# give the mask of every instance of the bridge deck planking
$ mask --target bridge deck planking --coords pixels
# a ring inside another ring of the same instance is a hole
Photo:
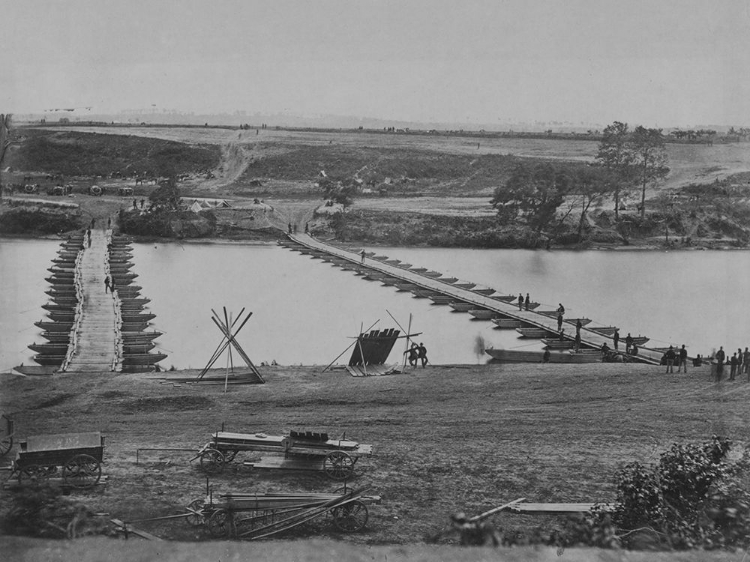
[[[543,328],[554,333],[558,332],[556,319],[536,313],[532,311],[519,310],[517,305],[507,303],[460,288],[423,275],[367,258],[364,267],[387,274],[409,283],[475,304],[479,307],[488,309],[539,328]],[[287,234],[291,240],[306,247],[327,253],[362,267],[360,255],[328,245],[319,241],[307,234]],[[581,332],[581,344],[600,349],[605,342],[611,349],[612,339],[582,327]],[[660,364],[662,354],[639,347],[639,359],[652,364]],[[566,328],[566,339],[572,339],[576,332],[569,333]],[[624,338],[620,341],[624,346]]]
[[[107,238],[104,230],[91,230],[91,246],[84,249],[81,265],[81,276],[84,298],[82,308],[82,315],[78,331],[78,344],[67,369],[68,372],[100,371],[112,371],[116,360],[117,321],[114,296],[111,292],[105,292],[105,284],[107,257]]]

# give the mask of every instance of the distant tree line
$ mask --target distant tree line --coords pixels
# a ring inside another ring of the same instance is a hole
[[[530,164],[520,162],[514,169],[505,184],[495,189],[491,203],[497,209],[499,219],[508,222],[523,221],[537,233],[549,227],[563,203],[568,202],[568,211],[563,216],[563,221],[575,208],[580,209],[581,214],[578,226],[578,235],[580,239],[587,212],[592,205],[601,203],[605,198],[613,198],[615,215],[618,219],[623,196],[640,189],[641,201],[639,207],[641,217],[645,216],[647,187],[657,185],[669,172],[663,130],[639,126],[632,130],[624,123],[615,121],[603,130],[594,163],[577,165],[552,163]]]

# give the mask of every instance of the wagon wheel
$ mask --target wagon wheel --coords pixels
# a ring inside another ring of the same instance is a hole
[[[12,436],[8,435],[0,438],[0,456],[6,455],[11,449],[13,445],[13,440]]]
[[[358,500],[356,500],[335,508],[332,511],[333,518],[335,526],[340,530],[344,532],[354,532],[359,531],[365,527],[368,520],[368,510],[365,504]]]
[[[212,536],[218,538],[225,537],[230,538],[233,534],[233,526],[232,515],[226,510],[222,509],[218,509],[208,518],[207,525]]]
[[[224,460],[224,455],[219,451],[215,449],[206,449],[201,455],[200,460],[200,464],[203,471],[209,474],[215,474],[219,473],[223,470]]]
[[[231,463],[234,459],[238,453],[238,452],[239,451],[236,450],[232,451],[227,451],[224,455],[224,457],[223,462],[226,464]]]
[[[188,509],[200,513],[195,513],[191,512],[186,518],[188,524],[192,526],[200,526],[206,523],[206,517],[202,514],[204,509],[204,499],[197,499],[190,502]]]
[[[42,486],[47,484],[48,482],[50,472],[46,466],[33,465],[29,465],[20,470],[19,475],[19,483],[34,486]]]
[[[324,464],[324,470],[327,476],[334,480],[345,480],[351,477],[354,471],[354,461],[346,452],[340,451],[332,451],[325,457]]]
[[[86,454],[80,454],[67,461],[63,468],[62,475],[64,484],[78,488],[86,488],[91,487],[97,484],[101,477],[101,464],[93,457]]]

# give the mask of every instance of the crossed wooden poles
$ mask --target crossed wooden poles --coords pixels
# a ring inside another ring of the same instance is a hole
[[[212,315],[212,320],[223,334],[223,338],[217,347],[208,363],[198,375],[198,380],[202,379],[208,371],[224,352],[229,347],[229,359],[232,360],[232,348],[234,348],[238,355],[242,358],[253,373],[262,380],[262,376],[249,357],[236,339],[236,337],[252,315],[251,311],[234,331],[235,325],[240,321],[246,308],[243,307],[236,319],[230,322],[230,317],[227,313],[226,307],[223,307],[223,311],[224,317],[223,321],[216,311],[211,308]]]

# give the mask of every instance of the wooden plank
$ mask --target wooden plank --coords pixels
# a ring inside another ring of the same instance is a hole
[[[251,468],[264,469],[275,469],[296,471],[300,470],[309,471],[320,471],[324,470],[324,459],[305,459],[277,457],[263,457],[258,461],[246,461],[242,464]]]
[[[516,513],[533,514],[568,514],[585,513],[590,511],[596,506],[605,511],[614,511],[616,504],[600,504],[590,503],[515,503],[507,508],[508,511]]]
[[[131,533],[147,540],[161,541],[164,540],[156,536],[146,532],[138,529],[129,524],[125,523],[118,519],[111,519],[111,523],[112,523],[118,527],[118,529],[131,535]]]

